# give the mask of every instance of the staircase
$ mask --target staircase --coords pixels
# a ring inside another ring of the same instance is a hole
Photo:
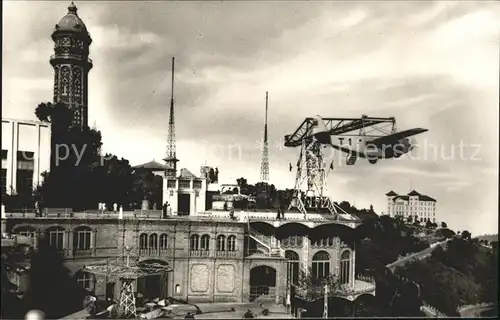
[[[337,213],[337,211],[335,207],[330,199],[331,198],[325,197],[323,199],[325,205],[322,207],[327,207],[330,213],[336,215]]]
[[[257,231],[251,228],[249,228],[249,236],[253,239],[259,244],[267,249],[269,253],[269,256],[277,256],[284,257],[284,250],[280,248],[278,241],[274,238],[273,237],[264,235]]]
[[[307,216],[307,211],[304,204],[300,198],[301,197],[295,197],[293,198],[289,205],[288,209],[296,208],[300,211],[299,212]]]

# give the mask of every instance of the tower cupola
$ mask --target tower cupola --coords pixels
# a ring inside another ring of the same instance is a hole
[[[54,69],[54,88],[53,97],[54,103],[63,103],[67,105],[72,112],[73,118],[72,125],[82,128],[88,127],[88,74],[93,66],[92,61],[89,57],[89,50],[92,40],[86,26],[82,20],[78,15],[77,8],[72,1],[66,15],[62,17],[58,24],[56,24],[52,36],[54,43],[54,54],[50,58],[50,62]]]

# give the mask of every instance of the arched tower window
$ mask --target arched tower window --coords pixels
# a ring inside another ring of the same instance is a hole
[[[60,70],[59,66],[55,66],[54,69],[54,86],[53,95],[54,93],[53,101],[56,102],[58,101],[59,87],[59,74]]]
[[[63,66],[61,69],[62,84],[62,88],[61,93],[63,96],[68,96],[70,88],[69,89],[70,83],[70,68],[67,66]]]
[[[199,250],[199,235],[195,234],[190,236],[190,250]]]
[[[149,237],[149,248],[152,249],[157,249],[158,247],[158,238],[157,234],[151,234]]]
[[[209,243],[210,239],[210,236],[208,234],[204,234],[201,238],[201,244],[200,249],[203,250],[208,251],[210,247]]]
[[[74,230],[73,235],[73,244],[74,250],[89,250],[91,246],[91,232],[92,232],[91,228],[87,227],[79,227]]]
[[[217,251],[225,251],[225,243],[226,239],[224,235],[219,235],[217,238]]]
[[[148,245],[148,235],[144,233],[140,235],[140,249],[147,249]]]
[[[233,235],[232,235],[228,237],[227,242],[227,250],[230,251],[236,251],[236,237]]]
[[[61,227],[55,227],[48,229],[47,234],[48,232],[49,244],[51,246],[57,250],[62,250],[64,247],[64,236],[65,230]]]
[[[340,280],[341,284],[345,284],[349,283],[351,270],[351,254],[349,250],[344,250],[341,255],[340,268]]]
[[[294,251],[289,250],[285,251],[285,258],[288,259],[287,266],[287,273],[289,278],[288,278],[291,283],[295,285],[298,284],[300,266],[299,255]]]
[[[323,279],[329,276],[330,268],[330,255],[325,251],[319,251],[313,256],[312,261],[312,276],[317,279]]]
[[[81,99],[82,87],[81,89],[82,81],[82,72],[80,68],[78,67],[74,67],[73,70],[73,85],[74,91],[75,101],[80,104],[82,102]]]
[[[167,234],[161,234],[159,240],[159,248],[162,249],[167,249],[168,242],[168,238]]]

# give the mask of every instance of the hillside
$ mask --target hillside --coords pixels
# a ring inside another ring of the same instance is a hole
[[[489,243],[493,241],[499,242],[498,241],[498,234],[493,234],[495,235],[481,235],[473,238],[478,239],[478,241],[485,241],[485,240]]]

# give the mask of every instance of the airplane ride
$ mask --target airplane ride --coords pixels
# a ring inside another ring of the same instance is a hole
[[[325,121],[319,116],[314,117],[312,132],[317,141],[323,144],[328,145],[349,155],[346,162],[347,165],[354,165],[358,158],[367,158],[369,163],[373,164],[377,163],[378,159],[383,159],[398,158],[414,149],[415,144],[410,141],[409,137],[428,131],[428,129],[416,128],[398,132],[391,133],[383,136],[373,136],[362,134],[344,135],[332,136],[326,128]]]

